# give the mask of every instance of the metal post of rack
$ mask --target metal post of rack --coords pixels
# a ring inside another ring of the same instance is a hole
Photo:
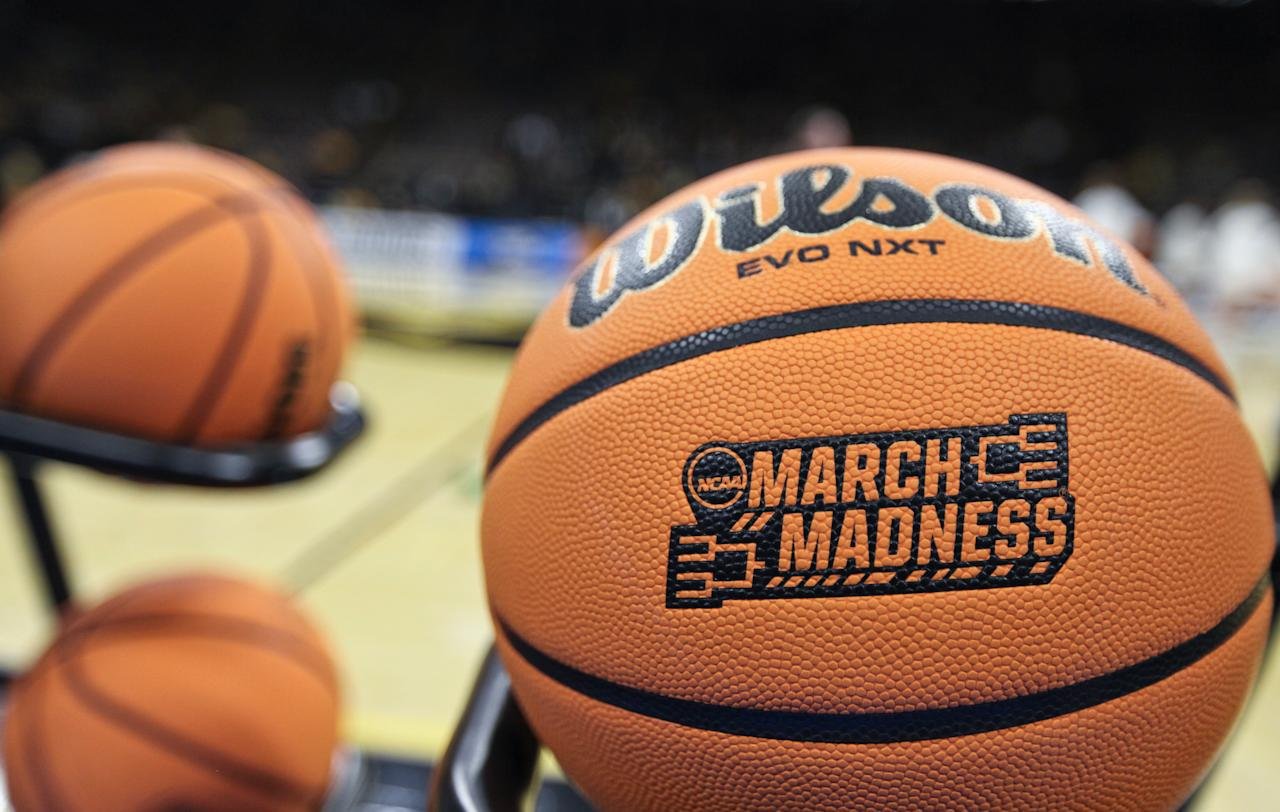
[[[12,482],[25,526],[28,544],[48,605],[59,613],[74,601],[73,583],[38,473],[47,461],[79,465],[110,474],[155,482],[221,488],[263,486],[306,478],[325,467],[361,435],[367,421],[350,385],[335,386],[330,417],[326,425],[315,431],[279,442],[246,443],[216,448],[203,448],[159,442],[9,411],[0,411],[0,451],[9,461]]]
[[[8,455],[14,487],[24,517],[31,554],[43,584],[45,596],[50,606],[56,611],[61,611],[70,603],[71,589],[65,563],[53,529],[51,519],[37,473],[38,459],[20,454]]]

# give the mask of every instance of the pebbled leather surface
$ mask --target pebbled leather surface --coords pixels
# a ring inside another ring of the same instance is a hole
[[[260,586],[223,577],[196,575],[153,581],[124,591],[71,619],[34,667],[15,684],[4,732],[4,759],[14,805],[25,812],[74,812],[92,810],[184,809],[295,812],[317,808],[328,786],[331,761],[338,734],[339,688],[327,644],[287,599]]]
[[[779,233],[759,249],[729,256],[717,248],[718,229],[710,217],[707,234],[687,267],[639,295],[625,295],[607,316],[584,328],[570,328],[567,313],[574,289],[567,285],[539,317],[525,339],[494,425],[489,451],[535,408],[563,389],[635,352],[732,322],[834,304],[885,299],[942,298],[1018,301],[1076,310],[1128,324],[1179,345],[1225,379],[1229,378],[1210,342],[1174,289],[1135,250],[1122,246],[1137,275],[1153,295],[1148,298],[1106,279],[1104,272],[1053,253],[1042,236],[1023,241],[982,239],[938,214],[926,225],[902,232],[859,221],[824,236]],[[1073,205],[1027,182],[991,168],[953,158],[897,149],[859,148],[799,152],[747,163],[699,181],[637,215],[598,250],[605,250],[653,216],[696,198],[710,205],[722,191],[752,183],[772,183],[760,197],[765,218],[777,214],[776,180],[781,173],[800,166],[831,162],[851,167],[854,182],[873,177],[897,177],[925,193],[944,183],[965,182],[983,185],[1017,198],[1042,202],[1073,217],[1084,217]],[[738,280],[735,268],[738,261],[767,254],[779,259],[788,251],[823,241],[837,247],[846,240],[883,238],[930,237],[947,241],[937,257],[900,254],[854,260],[835,256],[821,264],[789,266]],[[831,199],[832,208],[853,198],[853,188]]]
[[[1104,340],[1008,326],[935,324],[868,327],[791,337],[706,356],[629,381],[563,413],[530,436],[490,477],[482,519],[482,541],[491,605],[497,615],[546,653],[600,677],[689,699],[778,709],[903,710],[1003,698],[1075,682],[1145,659],[1212,627],[1245,598],[1269,564],[1271,531],[1265,482],[1250,438],[1227,397],[1181,367]],[[1053,581],[1045,586],[844,598],[732,601],[714,610],[671,610],[665,604],[669,529],[692,520],[680,480],[688,452],[705,442],[817,436],[1001,421],[1015,411],[1062,410],[1069,416],[1071,489],[1076,498],[1075,551]]]
[[[330,414],[328,397],[353,333],[354,322],[339,265],[312,210],[281,178],[241,158],[197,147],[145,144],[112,149],[46,179],[16,200],[0,222],[0,407],[157,440],[211,445],[287,437],[321,426]]]
[[[531,669],[499,638],[499,647],[511,671],[519,700],[539,736],[553,745],[562,768],[600,809],[628,812],[805,812],[831,810],[1172,810],[1192,792],[1221,744],[1222,732],[1231,726],[1256,675],[1258,651],[1266,640],[1269,612],[1263,606],[1237,635],[1200,663],[1140,692],[1065,716],[985,734],[897,744],[859,745],[795,742],[727,735],[661,721],[586,699]]]
[[[918,714],[1063,691],[1161,656],[1218,627],[1256,588],[1272,553],[1271,511],[1260,461],[1235,409],[1220,361],[1178,297],[1147,263],[1125,248],[1141,291],[1093,265],[1056,255],[1046,239],[992,238],[937,216],[910,234],[946,241],[939,254],[844,257],[738,277],[739,254],[721,249],[712,225],[688,264],[656,284],[629,292],[586,326],[568,326],[569,289],[544,314],[520,351],[489,448],[506,451],[489,475],[481,531],[487,585],[494,616],[548,657],[602,681],[682,701],[793,714]],[[1163,679],[1058,716],[968,735],[912,730],[913,740],[875,744],[800,741],[697,728],[697,714],[672,720],[639,714],[577,694],[529,665],[498,635],[521,705],[568,773],[605,810],[924,808],[1170,808],[1189,792],[1225,736],[1248,690],[1261,652],[1267,609],[1259,609],[1207,654]],[[699,446],[996,424],[1029,412],[1066,414],[1074,551],[1049,583],[968,590],[728,601],[715,608],[670,608],[666,600],[670,532],[694,519],[683,488],[684,463]],[[771,184],[780,172],[817,161],[847,163],[856,177],[895,176],[926,192],[943,183],[970,183],[1079,213],[1019,180],[963,162],[888,149],[803,153],[749,164],[696,184],[654,210],[759,181],[765,219],[777,213]],[[905,235],[861,220],[822,235],[779,232],[758,251],[776,257],[809,245]],[[749,343],[733,340],[755,319],[778,327],[777,333]],[[557,405],[513,444],[505,438],[548,401]],[[954,318],[931,312],[942,298],[1005,303],[957,307]],[[876,313],[882,320],[821,322],[833,314]],[[613,366],[655,356],[622,375]]]

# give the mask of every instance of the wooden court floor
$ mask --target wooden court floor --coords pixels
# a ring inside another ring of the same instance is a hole
[[[370,749],[428,758],[443,748],[489,638],[476,541],[481,449],[511,356],[506,350],[455,346],[410,347],[367,338],[357,349],[347,371],[368,402],[371,425],[366,437],[333,468],[309,482],[260,491],[216,492],[127,482],[64,466],[49,466],[44,474],[58,531],[63,535],[76,589],[88,601],[98,598],[132,581],[191,569],[210,569],[264,578],[296,593],[331,640],[344,676],[347,738]],[[1259,810],[1276,808],[1280,782],[1280,655],[1272,661],[1202,800],[1201,810]],[[52,629],[22,544],[15,506],[8,502],[0,512],[0,664],[17,668],[34,656]],[[1271,435],[1280,415],[1280,370],[1255,356],[1240,361],[1251,384],[1241,398],[1248,419],[1259,436]]]

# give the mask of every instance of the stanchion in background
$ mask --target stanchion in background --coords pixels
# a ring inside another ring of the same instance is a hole
[[[509,678],[492,646],[484,661],[463,715],[444,755],[437,765],[428,803],[430,812],[519,812],[537,762],[538,742],[514,700]],[[1273,508],[1276,516],[1278,546],[1271,565],[1272,584],[1280,583],[1280,470],[1276,471],[1271,490]],[[1280,597],[1273,592],[1272,639],[1274,643]],[[1192,808],[1194,797],[1179,812]]]

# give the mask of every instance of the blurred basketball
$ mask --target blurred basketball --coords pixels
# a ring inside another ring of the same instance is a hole
[[[317,631],[285,598],[259,586],[222,577],[192,576],[153,582],[124,591],[72,621],[12,691],[4,733],[4,762],[14,806],[23,812],[81,809],[118,810],[318,810],[328,786],[330,764],[337,738],[338,691],[333,663]]]
[[[1002,172],[950,158],[881,148],[800,152],[743,165],[694,184],[641,214],[590,257],[532,328],[519,353],[492,434],[482,530],[487,587],[501,654],[524,712],[573,780],[604,810],[739,810],[1031,808],[1171,809],[1188,796],[1213,760],[1252,685],[1268,627],[1273,530],[1264,477],[1221,360],[1179,296],[1144,259],[1057,197]]]
[[[104,151],[41,182],[15,201],[0,223],[0,406],[21,412],[157,440],[207,445],[284,438],[322,426],[329,412],[328,397],[352,334],[353,319],[338,263],[311,208],[283,179],[243,158],[200,147],[175,144],[137,144]]]

